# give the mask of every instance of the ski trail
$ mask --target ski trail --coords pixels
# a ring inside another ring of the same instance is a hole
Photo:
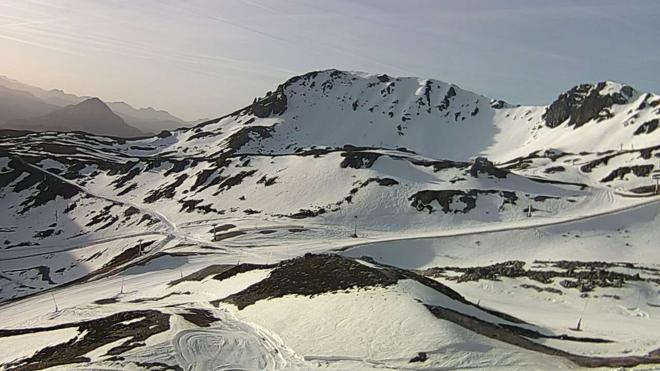
[[[343,244],[339,244],[330,251],[346,251],[354,247],[381,243],[386,242],[414,240],[420,240],[455,237],[470,235],[478,235],[502,232],[524,230],[547,227],[557,225],[569,224],[598,218],[610,215],[615,215],[651,205],[656,203],[660,204],[660,197],[654,197],[649,200],[634,204],[585,215],[556,220],[546,220],[533,224],[514,225],[504,226],[484,227],[477,229],[458,231],[410,234],[405,236],[386,237],[370,239],[357,242],[351,242]]]
[[[187,371],[218,370],[266,370],[300,368],[305,366],[303,358],[297,355],[289,348],[275,335],[264,329],[239,321],[230,312],[224,311],[220,324],[212,327],[187,329],[178,332],[172,340],[176,358],[180,366]]]
[[[55,246],[30,246],[30,252],[31,253],[13,256],[9,256],[14,252],[13,250],[3,251],[3,255],[0,259],[0,261],[4,261],[17,260],[25,258],[69,251],[106,243],[126,239],[139,237],[154,236],[160,237],[164,233],[156,232],[141,232],[131,234],[112,237],[88,241],[82,244]],[[33,252],[41,250],[41,252]],[[20,253],[22,251],[15,251]]]
[[[17,155],[13,155],[25,165],[28,166],[45,174],[56,178],[61,181],[77,188],[84,193],[92,197],[105,200],[110,202],[117,203],[127,206],[135,207],[142,212],[156,218],[166,226],[168,232],[172,233],[177,230],[176,225],[161,213],[138,204],[118,198],[97,194],[74,182],[59,175],[27,162]]]
[[[72,181],[61,176],[24,161],[19,155],[13,155],[25,165],[30,167],[47,175],[53,177],[78,189],[89,196],[111,202],[120,204],[138,209],[141,212],[149,215],[160,221],[166,228],[168,234],[178,238],[177,232],[177,226],[164,215],[159,212],[146,207],[143,205],[121,199],[121,198],[112,197],[98,194],[90,191],[84,187]]]

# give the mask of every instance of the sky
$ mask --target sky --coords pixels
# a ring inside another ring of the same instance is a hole
[[[579,83],[612,80],[627,83],[643,91],[660,92],[660,1],[492,0],[419,1],[409,0],[189,0],[0,0],[0,74],[46,89],[58,88],[74,94],[96,96],[107,101],[125,101],[137,107],[150,106],[166,110],[186,120],[217,117],[245,106],[291,77],[308,71],[332,68],[436,79],[456,84],[465,89],[516,104],[549,104],[562,92]]]

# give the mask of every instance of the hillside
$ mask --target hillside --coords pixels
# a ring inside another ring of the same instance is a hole
[[[240,110],[193,127],[164,131],[155,136],[125,139],[80,133],[0,133],[0,204],[7,212],[0,217],[0,329],[0,344],[43,336],[43,344],[0,359],[10,367],[39,368],[56,364],[48,348],[63,352],[67,341],[74,345],[62,359],[92,367],[151,367],[155,365],[199,369],[224,366],[238,368],[442,368],[555,364],[559,368],[658,364],[660,342],[650,329],[658,324],[660,256],[655,249],[660,218],[654,176],[660,174],[660,96],[611,81],[575,86],[545,106],[519,106],[486,97],[437,80],[326,70],[293,77]],[[52,123],[67,119],[71,110],[81,111],[100,128],[122,120],[100,101],[89,100],[42,118]],[[588,300],[590,312],[584,331],[570,330]],[[146,330],[143,336],[125,326],[128,322]],[[104,333],[89,332],[103,322]],[[52,301],[57,299],[58,311],[50,314]]]

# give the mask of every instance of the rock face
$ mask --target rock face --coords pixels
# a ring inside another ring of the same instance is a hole
[[[280,262],[267,278],[238,293],[231,295],[221,301],[233,304],[242,309],[260,300],[282,297],[288,295],[296,295],[311,296],[355,288],[363,288],[379,286],[383,287],[395,284],[400,278],[398,274],[389,270],[374,269],[350,259],[330,254],[324,254],[316,255],[308,253],[301,257]]]
[[[60,131],[64,132],[75,131],[81,131],[95,134],[129,138],[142,136],[144,133],[137,129],[129,125],[120,117],[110,110],[110,108],[98,98],[90,98],[78,104],[68,106],[39,117],[28,119],[8,121],[5,127],[25,130],[40,131]]]
[[[287,107],[287,98],[282,85],[279,85],[275,92],[268,92],[265,97],[257,99],[254,101],[250,108],[254,115],[260,118],[264,118],[273,115],[279,115],[285,111]]]
[[[560,95],[557,100],[549,106],[543,116],[546,126],[554,128],[569,120],[567,125],[577,128],[594,119],[606,119],[610,117],[610,113],[609,108],[616,104],[626,104],[633,95],[634,91],[630,86],[623,86],[615,92],[605,92],[604,90],[613,83],[601,82],[595,85],[589,84],[581,84]]]
[[[498,168],[490,161],[485,157],[477,157],[472,165],[470,169],[470,175],[476,178],[481,174],[485,174],[494,176],[498,178],[505,178],[508,172],[504,170]]]

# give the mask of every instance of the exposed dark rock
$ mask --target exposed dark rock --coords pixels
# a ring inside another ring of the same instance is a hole
[[[221,132],[219,131],[212,132],[206,131],[200,131],[190,136],[186,141],[191,141],[197,139],[216,136],[221,134]]]
[[[296,213],[288,215],[289,218],[296,219],[302,219],[311,217],[315,217],[326,212],[325,211],[324,209],[320,209],[316,211],[311,210],[307,209],[300,209],[300,211]]]
[[[635,130],[634,135],[647,134],[649,134],[655,131],[658,127],[660,123],[660,119],[655,118],[642,124]]]
[[[213,241],[219,241],[235,237],[246,234],[245,232],[237,230],[238,231],[232,231],[219,234],[215,234]]]
[[[173,135],[172,134],[170,131],[166,130],[162,130],[157,136],[157,137],[162,139],[167,138]]]
[[[122,343],[108,350],[105,354],[116,355],[124,353],[132,349],[145,345],[144,341],[154,335],[166,331],[170,328],[169,323],[170,315],[154,310],[145,310],[143,311],[119,312],[103,318],[74,323],[70,323],[44,328],[33,328],[21,330],[0,330],[0,336],[4,337],[19,335],[26,333],[38,333],[67,328],[78,328],[81,335],[64,343],[46,347],[38,351],[33,355],[5,365],[10,369],[24,371],[35,370],[90,361],[86,354],[102,346],[124,339]],[[129,320],[132,323],[126,324]]]
[[[249,126],[242,129],[231,135],[227,140],[228,147],[233,150],[237,151],[254,138],[262,139],[271,137],[272,127],[256,126]]]
[[[243,180],[247,177],[254,175],[257,171],[256,169],[254,170],[246,171],[242,171],[237,174],[223,179],[218,185],[218,189],[214,195],[216,195],[222,192],[226,191],[235,186],[241,184]]]
[[[231,266],[230,268],[216,274],[213,279],[221,281],[228,279],[238,274],[258,269],[264,269],[273,268],[275,265],[257,264],[245,263],[240,265]]]
[[[450,86],[448,90],[440,104],[436,107],[439,111],[443,111],[449,108],[449,107],[451,103],[451,98],[455,96],[456,96],[456,92],[453,86]]]
[[[557,100],[548,107],[542,117],[545,121],[546,126],[553,128],[558,126],[568,120],[568,125],[577,128],[594,119],[609,117],[609,108],[616,104],[624,104],[628,103],[628,98],[621,93],[617,92],[613,94],[601,95],[601,91],[606,87],[607,83],[601,82],[596,85],[588,84],[579,85],[566,92],[562,93]]]
[[[479,176],[479,174],[485,174],[494,176],[498,178],[506,178],[508,171],[501,169],[497,168],[491,161],[484,157],[477,157],[471,167],[469,171],[471,176],[475,177],[475,178]]]
[[[420,352],[408,362],[411,362],[409,363],[421,362],[425,362],[428,358],[427,354],[424,352]]]
[[[562,166],[553,166],[555,167],[550,167],[545,169],[544,172],[550,174],[556,173],[559,172],[564,172],[565,170],[566,169]]]
[[[638,177],[648,177],[651,173],[655,165],[648,164],[650,165],[636,165],[629,167],[626,166],[618,168],[614,170],[608,175],[601,180],[601,182],[608,182],[612,181],[616,179],[623,180],[627,174],[632,173]]]
[[[378,75],[377,78],[379,81],[385,83],[390,81],[391,79],[388,75],[384,74],[380,75]]]
[[[349,167],[355,169],[370,168],[373,164],[381,155],[380,153],[370,152],[353,151],[349,151],[341,154],[342,157],[344,157],[340,165],[341,168],[345,168]]]
[[[279,115],[286,111],[287,105],[287,97],[284,91],[284,86],[280,84],[274,93],[268,92],[265,97],[256,99],[250,107],[250,111],[256,116],[260,118],[264,118],[273,115]]]
[[[612,287],[619,288],[623,286],[626,281],[641,281],[639,274],[631,275],[605,269],[611,267],[627,267],[621,263],[583,262],[577,261],[535,262],[535,264],[545,264],[562,270],[545,270],[525,269],[525,263],[521,261],[507,261],[487,266],[475,267],[447,267],[426,269],[423,274],[433,276],[442,276],[446,271],[462,272],[462,276],[450,276],[445,278],[451,280],[455,280],[459,282],[478,281],[482,279],[496,281],[503,277],[514,278],[525,277],[546,284],[551,284],[554,278],[566,278],[558,283],[563,287],[579,289],[582,293],[591,291],[597,287]],[[542,291],[555,292],[557,289],[549,288],[538,288]],[[660,279],[648,279],[648,281],[660,283]]]
[[[477,200],[479,195],[495,194],[502,198],[502,207],[506,204],[514,204],[518,198],[514,192],[509,191],[487,190],[480,190],[472,189],[467,191],[457,190],[425,190],[417,192],[408,198],[411,202],[411,206],[415,207],[419,211],[427,210],[430,214],[434,209],[431,203],[437,201],[441,207],[444,213],[466,213],[475,208]],[[460,208],[453,206],[455,199],[463,203]]]
[[[351,259],[332,254],[314,255],[308,253],[301,257],[288,260],[279,263],[267,278],[238,293],[226,297],[221,301],[235,305],[240,309],[265,299],[282,297],[288,295],[297,295],[312,296],[324,293],[350,289],[392,285],[398,281],[399,277],[391,272],[368,267]]]
[[[136,166],[132,168],[129,172],[124,175],[117,178],[110,183],[115,186],[115,190],[123,187],[130,181],[140,174],[141,174],[142,170],[141,168]]]
[[[562,295],[563,293],[561,290],[550,287],[540,287],[535,285],[527,284],[522,284],[518,287],[532,289],[538,292],[547,292]]]
[[[144,199],[144,202],[148,203],[152,203],[164,198],[172,199],[175,196],[177,188],[181,186],[188,176],[187,174],[182,174],[177,177],[175,181],[167,185],[156,190],[151,191]]]
[[[208,327],[215,322],[221,320],[215,317],[214,317],[211,311],[205,309],[197,308],[189,308],[184,312],[178,314],[186,320],[200,327]]]
[[[447,160],[434,160],[434,161],[403,157],[404,156],[391,156],[392,158],[406,160],[410,162],[415,165],[427,167],[433,167],[433,172],[438,172],[445,169],[454,169],[452,168],[460,169],[467,168],[470,164],[466,162],[459,162]]]
[[[276,183],[276,181],[278,178],[277,176],[270,178],[269,178],[265,175],[257,181],[257,184],[263,184],[267,187],[272,185]]]

